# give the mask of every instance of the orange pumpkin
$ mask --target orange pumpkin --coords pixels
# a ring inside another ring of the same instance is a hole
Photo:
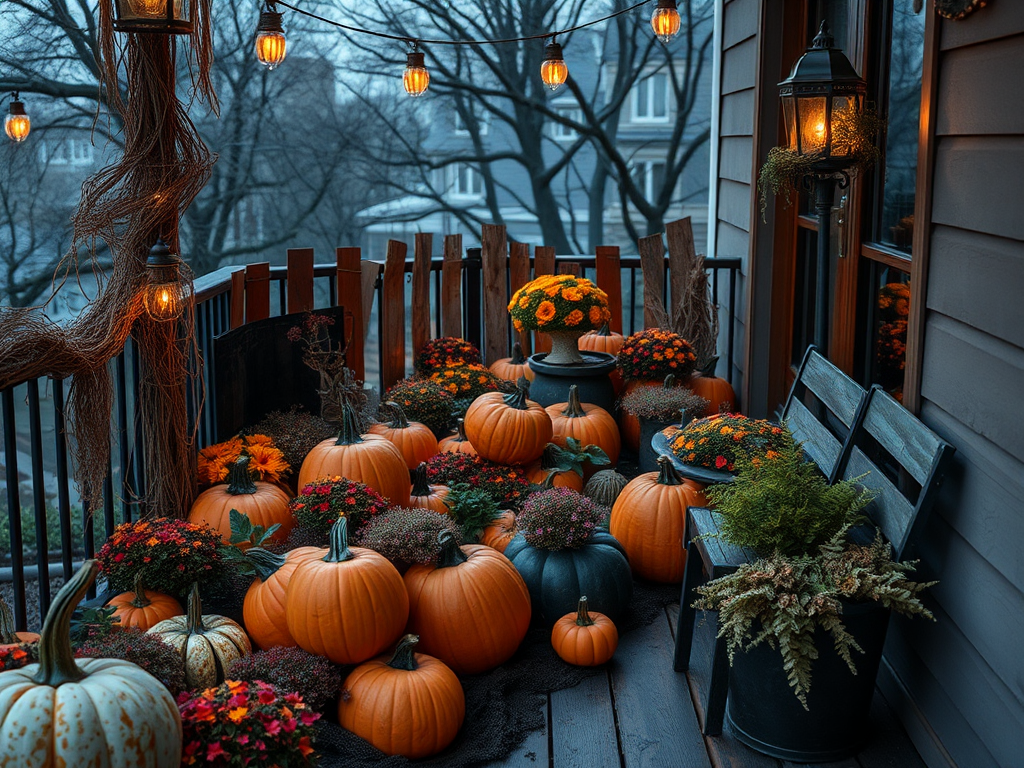
[[[444,485],[430,485],[427,476],[425,463],[421,463],[414,472],[410,503],[410,507],[428,509],[441,514],[448,514],[449,510],[444,501],[450,489]]]
[[[629,413],[620,408],[618,421],[622,444],[634,453],[639,449],[640,430],[639,419],[634,415]],[[624,385],[623,396],[639,388],[663,386],[663,382],[654,380],[645,380],[631,379]]]
[[[533,463],[524,469],[528,480],[533,484],[547,488],[556,487],[566,487],[581,493],[584,483],[582,475],[571,469],[561,470],[557,468],[545,467],[542,460]]]
[[[219,532],[224,543],[231,543],[230,510],[236,510],[249,518],[252,524],[267,528],[276,524],[281,525],[271,537],[274,541],[285,542],[295,522],[288,505],[289,497],[281,488],[274,484],[253,480],[248,468],[250,458],[243,454],[230,466],[227,483],[214,486],[202,492],[192,505],[189,515],[189,521],[195,523],[205,523]],[[247,548],[248,544],[240,544],[241,549]]]
[[[373,488],[395,505],[404,506],[408,504],[410,485],[409,470],[404,456],[397,446],[382,436],[373,434],[359,435],[355,411],[346,405],[342,431],[337,439],[331,438],[320,443],[312,449],[303,461],[298,480],[299,489],[320,478],[338,476],[361,482]]]
[[[488,546],[471,544],[460,547],[450,532],[441,533],[442,546],[436,566],[414,564],[406,573],[404,579],[409,598],[409,631],[419,634],[423,650],[440,659],[460,674],[475,674],[490,670],[508,660],[518,648],[530,626],[531,606],[528,588],[516,568],[500,553]]]
[[[528,383],[524,378],[519,380],[519,384],[515,393],[505,394],[498,392],[487,393],[476,398],[467,411],[465,419],[465,429],[467,436],[481,457],[500,464],[527,464],[539,458],[552,436],[551,418],[542,406],[528,399]]]
[[[113,615],[122,627],[137,627],[146,632],[162,620],[185,614],[180,602],[170,596],[153,590],[144,590],[141,580],[142,571],[136,573],[132,591],[119,594],[112,598],[107,605],[115,608]]]
[[[402,638],[390,660],[383,656],[359,666],[346,678],[338,706],[338,721],[342,727],[367,741],[387,755],[402,755],[411,759],[425,758],[442,751],[454,740],[465,718],[465,697],[460,681],[444,663],[429,655],[414,652],[419,637],[409,634]]]
[[[513,344],[511,357],[500,359],[491,364],[490,369],[496,376],[509,381],[516,382],[521,376],[531,381],[535,378],[521,345],[518,341]]]
[[[725,379],[715,376],[714,371],[718,360],[716,356],[700,371],[694,374],[688,383],[689,387],[694,393],[708,401],[708,405],[704,415],[712,416],[724,411],[731,413],[736,412],[736,397],[733,387]]]
[[[392,400],[385,404],[393,414],[391,422],[374,424],[369,429],[369,433],[383,436],[397,446],[405,459],[408,469],[412,470],[438,452],[438,443],[431,429],[422,423],[409,421],[400,405]]]
[[[0,650],[15,646],[21,643],[29,643],[39,641],[40,637],[39,633],[25,632],[16,632],[14,618],[9,606],[0,597]]]
[[[291,550],[283,555],[275,554],[257,547],[247,551],[245,556],[253,566],[257,577],[249,587],[243,602],[243,620],[247,633],[258,648],[265,650],[277,646],[294,647],[297,643],[288,631],[285,608],[287,587],[296,568],[305,561],[323,557],[323,550],[317,547],[302,547]]]
[[[688,506],[708,506],[700,486],[679,476],[668,457],[662,456],[658,458],[659,471],[643,474],[628,483],[616,500],[610,516],[609,531],[625,548],[631,567],[636,575],[659,583],[679,583],[682,579],[686,560],[685,539],[686,510]]]
[[[464,453],[468,455],[478,455],[476,450],[466,436],[464,419],[460,418],[457,420],[456,433],[443,438],[439,441],[438,448],[438,452],[447,452]]]
[[[387,559],[372,550],[348,546],[347,521],[344,517],[337,519],[331,530],[331,545],[322,558],[305,559],[293,572],[288,583],[285,608],[287,629],[299,647],[309,652],[324,656],[339,664],[361,663],[383,651],[397,640],[405,626],[409,615],[409,599],[401,575]]]
[[[480,543],[484,545],[489,546],[498,551],[504,553],[505,549],[518,532],[515,513],[511,511],[503,511],[483,529],[480,538]]]
[[[617,463],[621,449],[621,441],[618,427],[612,415],[598,405],[581,403],[577,385],[570,386],[567,402],[548,406],[546,410],[551,419],[553,432],[552,441],[565,449],[567,437],[575,438],[582,446],[595,445],[602,449],[608,457],[612,467]],[[588,463],[584,468],[587,475],[591,474],[597,469]]]
[[[622,334],[610,331],[608,324],[604,324],[599,330],[589,332],[580,337],[578,345],[580,350],[606,353],[614,356],[618,354],[625,340]]]
[[[556,653],[567,663],[579,666],[595,666],[603,664],[611,659],[618,645],[618,634],[616,626],[609,617],[597,612],[589,613],[586,596],[582,596],[579,601],[577,611],[567,614],[557,621],[552,629],[551,642]]]

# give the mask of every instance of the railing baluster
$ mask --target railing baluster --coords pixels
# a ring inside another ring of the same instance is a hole
[[[72,576],[73,562],[72,558],[74,545],[72,535],[72,526],[69,493],[67,442],[65,431],[65,414],[64,382],[61,378],[52,379],[54,419],[58,512],[60,527],[63,576],[65,582]]]
[[[40,615],[45,616],[50,604],[49,556],[45,488],[43,461],[40,407],[38,379],[32,379],[26,383],[30,434],[30,451],[36,543],[39,601]]]
[[[141,397],[140,386],[141,378],[140,371],[141,365],[137,346],[132,341],[131,345],[132,357],[132,387],[128,390],[133,394],[131,428],[131,440],[134,450],[130,477],[135,494],[134,511],[137,518],[144,516],[147,510],[143,500],[146,495],[145,468],[145,448],[139,434],[140,407]]]
[[[108,538],[113,534],[116,524],[114,514],[114,498],[110,464],[108,461],[108,470],[107,475],[103,482],[103,501],[104,529],[105,537]]]
[[[9,531],[12,549],[11,554],[12,576],[14,594],[13,605],[16,627],[20,631],[26,630],[26,608],[22,528],[15,414],[15,404],[13,387],[3,390],[2,397],[4,439],[6,466]]]
[[[637,271],[636,268],[630,268],[630,284],[631,288],[630,293],[630,304],[629,335],[635,333],[636,292],[637,290],[636,275]]]
[[[116,399],[117,417],[116,423],[121,491],[121,522],[129,522],[132,518],[132,484],[131,480],[132,462],[128,441],[127,375],[125,357],[125,351],[116,357],[115,369],[117,400]]]
[[[82,503],[82,523],[84,550],[84,555],[85,559],[92,559],[95,554],[94,540],[95,532],[95,526],[93,514],[87,502],[83,498]],[[92,599],[96,594],[95,582],[89,588],[87,595],[87,599]]]
[[[480,248],[468,248],[466,252],[464,275],[465,275],[464,292],[465,299],[464,308],[464,338],[481,349],[482,341],[482,314],[481,310],[482,294],[482,257]]]

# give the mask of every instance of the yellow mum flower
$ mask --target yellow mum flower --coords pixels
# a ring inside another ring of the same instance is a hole
[[[583,297],[580,289],[576,287],[570,287],[561,289],[561,295],[566,301],[579,302]]]
[[[554,284],[544,290],[544,293],[549,297],[553,297],[559,294],[562,289],[558,284]]]
[[[519,299],[518,305],[520,309],[526,309],[530,302],[530,297],[524,295]]]
[[[536,312],[536,317],[540,324],[545,324],[555,317],[557,311],[555,305],[549,301],[542,301],[539,306]]]
[[[600,307],[595,305],[590,307],[588,315],[591,325],[596,326],[600,325],[603,319],[603,315]]]
[[[577,326],[584,318],[583,313],[577,309],[573,309],[565,319],[565,324],[571,326]]]
[[[523,324],[519,319],[515,318],[513,320],[513,326],[517,332],[523,332]]]

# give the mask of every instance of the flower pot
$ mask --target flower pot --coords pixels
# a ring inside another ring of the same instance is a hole
[[[569,397],[569,387],[573,384],[578,385],[580,401],[598,406],[614,413],[615,393],[608,374],[615,369],[615,357],[606,353],[586,352],[582,354],[582,363],[574,365],[561,365],[548,362],[550,355],[544,353],[532,355],[529,360],[534,379],[530,387],[529,399],[546,406],[567,402]]]
[[[656,472],[659,468],[657,461],[660,454],[652,444],[657,435],[665,429],[671,426],[683,427],[693,420],[693,416],[684,413],[681,421],[670,420],[668,421],[652,420],[642,416],[638,417],[640,433],[638,455],[638,465],[641,473]]]
[[[869,712],[886,633],[890,612],[878,603],[843,603],[843,622],[865,653],[852,653],[857,672],[854,676],[834,649],[831,634],[818,627],[813,638],[819,657],[813,661],[811,687],[807,695],[808,709],[804,709],[788,683],[779,650],[764,643],[748,651],[736,653],[730,674],[727,717],[738,740],[758,751],[776,758],[797,762],[828,762],[840,760],[857,752],[869,735]]]

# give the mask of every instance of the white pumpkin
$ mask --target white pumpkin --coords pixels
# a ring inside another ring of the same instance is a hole
[[[187,615],[174,617],[160,622],[149,630],[147,634],[154,634],[177,651],[183,660],[187,687],[194,689],[203,689],[215,686],[224,681],[228,669],[235,660],[251,654],[251,643],[243,628],[231,619],[217,615],[203,615],[197,585],[193,585],[189,598]]]
[[[58,593],[47,615],[40,640],[40,663],[0,673],[0,766],[6,768],[56,768],[60,766],[108,766],[112,768],[179,768],[183,738],[179,712],[171,695],[158,680],[131,662],[112,659],[74,659],[70,641],[71,613],[94,580],[99,566],[90,559]]]

